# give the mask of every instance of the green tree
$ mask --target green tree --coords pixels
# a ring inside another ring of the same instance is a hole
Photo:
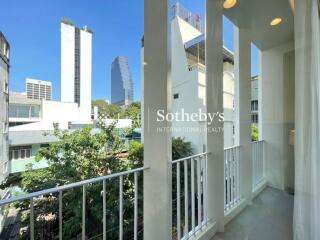
[[[132,127],[133,129],[142,127],[141,126],[141,103],[139,102],[134,102],[128,106],[124,113],[125,117],[131,119],[133,122]]]
[[[92,103],[93,106],[97,106],[99,110],[99,116],[103,115],[109,118],[115,119],[122,118],[125,116],[125,112],[120,106],[112,104],[108,104],[105,100],[99,99],[97,100],[93,100]]]
[[[122,152],[122,142],[116,133],[115,124],[108,127],[100,126],[101,130],[95,133],[91,127],[88,127],[73,131],[62,131],[55,125],[53,134],[57,137],[59,141],[45,148],[41,148],[37,157],[37,160],[44,158],[48,161],[49,167],[41,170],[32,170],[32,166],[29,166],[29,170],[22,174],[22,180],[20,186],[24,191],[29,193],[70,183],[123,171],[131,169],[135,166],[133,161],[127,161],[119,157],[120,152]],[[58,230],[58,221],[56,217],[58,212],[58,194],[54,194],[34,199],[35,209],[35,225],[36,239],[53,239],[57,236]],[[63,233],[64,239],[75,239],[81,234],[82,202],[82,188],[73,188],[63,192]],[[88,238],[100,236],[102,232],[102,183],[86,185],[86,232]],[[108,239],[118,239],[117,231],[119,220],[119,182],[117,178],[106,182],[107,190],[107,219]],[[129,176],[123,176],[123,192],[124,200],[123,204],[124,210],[124,230],[125,238],[130,238],[132,235],[132,229],[128,226],[132,226],[133,212],[132,210],[134,194],[133,189],[133,179]],[[24,202],[18,206],[22,209],[29,209],[29,202]],[[23,224],[29,227],[29,221],[28,212],[24,213],[28,216],[24,218]],[[28,238],[28,231],[22,237]],[[48,215],[53,217],[48,219]]]
[[[184,138],[179,137],[177,138],[173,138],[172,141],[172,160],[175,160],[189,156],[193,155],[192,154],[192,149],[191,142],[186,142]]]
[[[251,135],[252,141],[258,141],[259,137],[259,131],[257,126],[253,124],[251,126]]]

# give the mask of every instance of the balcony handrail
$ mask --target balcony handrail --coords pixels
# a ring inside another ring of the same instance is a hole
[[[58,193],[58,192],[74,188],[83,186],[84,185],[95,183],[114,178],[122,176],[131,174],[136,172],[140,172],[149,169],[149,167],[140,167],[142,168],[138,168],[126,171],[98,177],[85,180],[78,182],[68,184],[47,189],[44,190],[31,193],[21,196],[0,200],[0,207],[4,205],[10,204],[15,202],[19,202],[24,200],[28,200],[37,197],[53,193]]]
[[[235,145],[230,147],[224,148],[224,150],[228,150],[236,148],[240,148],[242,146],[240,145]]]
[[[209,152],[202,152],[204,153],[197,154],[190,156],[186,157],[171,161],[172,164],[179,162],[180,162],[193,158],[199,157],[204,155],[208,155],[212,153]]]

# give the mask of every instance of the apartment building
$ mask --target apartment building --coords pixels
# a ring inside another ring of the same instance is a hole
[[[39,100],[43,99],[48,100],[52,100],[52,83],[48,81],[39,80],[27,78],[26,81],[26,88],[27,98],[32,99],[39,99]]]
[[[9,170],[8,161],[9,135],[8,137],[9,129],[8,113],[9,101],[9,74],[10,62],[9,64],[10,56],[10,46],[8,42],[2,32],[0,32],[0,114],[0,172],[0,183],[5,179],[8,174]],[[2,195],[0,192],[0,198]]]
[[[258,100],[258,76],[253,76],[251,79],[251,120],[252,124],[258,125],[258,105],[259,101]]]
[[[9,98],[9,86],[10,52],[10,46],[8,42],[2,32],[0,30],[0,184],[2,184],[9,174],[10,170],[9,157],[8,159],[9,145],[9,120],[8,116]],[[4,211],[1,207],[0,212],[0,231],[2,231],[4,223],[5,218]],[[8,194],[8,190],[0,190],[0,199],[6,198]]]
[[[180,4],[176,4],[171,9],[171,44],[172,54],[171,58],[172,62],[171,66],[172,88],[172,113],[192,114],[201,112],[206,114],[206,85],[205,81],[206,77],[205,73],[206,69],[205,62],[205,44],[204,25],[199,16],[186,9]],[[223,81],[224,87],[223,91],[224,105],[223,113],[224,115],[224,143],[225,147],[230,147],[234,145],[234,57],[231,51],[224,47],[223,50]],[[185,138],[186,141],[191,141],[194,153],[200,153],[206,150],[206,121],[172,121],[172,136]],[[142,48],[142,69],[144,65],[143,56],[144,52]],[[141,95],[144,96],[144,91]],[[142,47],[144,46],[142,41]]]
[[[63,19],[61,23],[61,102],[68,102],[77,103],[80,109],[89,121],[91,118],[91,96],[92,74],[92,31],[86,26],[80,28],[76,26],[69,20]]]

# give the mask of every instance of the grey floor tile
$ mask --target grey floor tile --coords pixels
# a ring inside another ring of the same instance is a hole
[[[225,227],[225,232],[216,234],[212,240],[271,240],[292,240],[292,228],[293,206],[293,196],[285,192],[272,188],[268,187],[256,197],[251,205],[247,207]]]

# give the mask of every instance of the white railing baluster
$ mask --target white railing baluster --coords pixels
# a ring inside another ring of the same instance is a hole
[[[106,240],[106,204],[107,206],[106,201],[106,180],[103,180],[103,240]]]
[[[189,234],[188,227],[188,167],[187,160],[185,160],[184,163],[184,189],[185,205],[185,230],[184,234],[187,239],[188,237],[188,232]]]
[[[86,226],[85,222],[86,224],[86,185],[83,185],[83,192],[82,209],[82,240],[85,240],[86,238],[85,234],[86,234],[85,228]]]
[[[178,240],[182,239],[181,238],[181,214],[180,209],[181,211],[180,200],[180,162],[177,162],[176,167],[177,165],[177,175],[176,179],[177,183],[177,236]]]
[[[208,222],[207,216],[208,202],[207,185],[207,155],[205,155],[204,158],[204,184],[203,188],[205,189],[203,189],[204,195],[204,216],[205,224],[207,227],[207,220]]]
[[[230,151],[231,155],[230,163],[231,177],[231,205],[234,206],[234,149],[233,147]]]
[[[30,198],[30,239],[33,240],[34,240],[34,203],[33,198]]]
[[[194,160],[195,159],[191,158],[191,196],[192,212],[191,210],[192,218],[192,234],[195,234],[195,197],[194,199],[195,194],[194,177]]]
[[[230,174],[231,176],[230,171],[230,150],[227,150],[227,174],[228,172],[227,179],[227,208],[231,207],[230,206]]]
[[[62,214],[62,191],[59,191],[59,239],[62,240],[63,227],[62,223],[63,219]]]
[[[238,147],[236,151],[237,167],[237,194],[238,202],[239,202],[241,197],[240,194],[240,148]]]
[[[137,237],[138,231],[138,174],[136,171],[134,174],[134,186],[135,190],[134,197],[134,240],[137,240],[138,236]]]
[[[198,199],[198,226],[201,226],[202,220],[202,213],[201,209],[202,211],[201,198],[201,191],[202,193],[201,188],[201,157],[198,157],[197,164],[197,183]]]
[[[123,176],[120,176],[119,191],[119,239],[122,240],[123,240]]]
[[[235,147],[226,148],[224,151],[224,208],[225,212],[237,206],[237,205],[240,201],[240,170],[239,172],[240,166],[239,155],[240,147],[238,146],[233,146]]]
[[[226,192],[227,186],[226,181],[227,177],[226,168],[226,149],[224,152],[224,210],[226,210],[227,199]]]

